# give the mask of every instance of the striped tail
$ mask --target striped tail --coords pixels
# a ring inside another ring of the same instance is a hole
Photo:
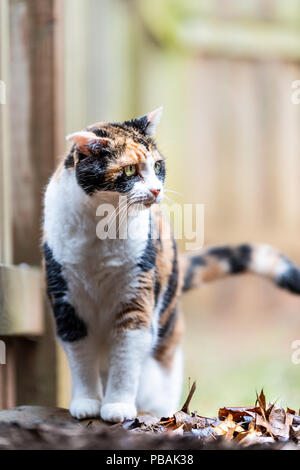
[[[273,247],[266,245],[243,244],[235,246],[219,246],[206,249],[196,255],[184,255],[182,261],[184,272],[183,293],[202,284],[208,282],[228,276],[243,273],[254,273],[270,279],[278,286],[296,294],[300,294],[300,269],[296,266],[284,256],[276,251]]]

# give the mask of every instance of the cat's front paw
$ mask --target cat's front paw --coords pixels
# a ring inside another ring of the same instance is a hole
[[[95,417],[99,417],[100,413],[100,408],[101,404],[99,400],[86,398],[76,398],[71,401],[70,408],[70,412],[73,417],[79,419],[91,418]]]
[[[135,419],[137,414],[137,408],[132,404],[125,403],[119,402],[114,403],[110,403],[104,404],[101,408],[100,414],[102,419],[109,422],[122,422],[128,419]]]

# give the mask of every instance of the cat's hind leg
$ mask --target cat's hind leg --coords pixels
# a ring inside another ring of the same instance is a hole
[[[150,356],[144,364],[139,386],[137,397],[137,406],[138,410],[152,413],[160,418],[172,416],[178,409],[182,390],[183,368],[183,364],[182,351],[179,345],[173,357],[172,364],[165,368],[158,360]]]

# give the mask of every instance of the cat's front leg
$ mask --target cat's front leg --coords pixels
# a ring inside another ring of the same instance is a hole
[[[142,366],[151,349],[151,337],[150,328],[144,326],[141,328],[130,328],[116,329],[113,334],[110,356],[110,362],[107,386],[103,403],[101,409],[101,416],[105,421],[114,422],[121,422],[127,419],[134,419],[137,413],[136,404],[136,398]]]
[[[102,390],[99,372],[98,348],[92,337],[88,336],[75,342],[63,342],[63,346],[67,354],[71,371],[72,379],[72,398],[70,406],[70,412],[72,416],[78,419],[82,419],[100,416],[100,410],[102,395]]]

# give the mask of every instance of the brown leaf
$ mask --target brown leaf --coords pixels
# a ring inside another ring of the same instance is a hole
[[[184,434],[184,424],[183,424],[174,430],[170,431],[171,435],[176,436],[178,435],[181,436]]]
[[[256,392],[257,397],[256,404],[257,402],[264,413],[265,414],[267,410],[266,409],[266,400],[263,389],[262,389],[259,396],[258,395]]]
[[[153,415],[146,413],[148,414],[138,415],[135,422],[141,425],[142,426],[149,427],[154,425],[158,423],[159,421],[159,419]]]
[[[270,405],[269,403],[268,408],[265,413],[266,419],[268,420],[271,413],[275,406],[275,403],[271,404]]]
[[[293,421],[293,414],[287,414],[283,408],[277,408],[276,410],[274,407],[270,414],[269,419],[269,426],[268,430],[277,438],[282,438],[288,440],[290,432],[290,427]]]
[[[220,409],[219,408],[219,412],[218,416],[220,420],[225,419],[230,413],[233,417],[233,418],[236,422],[238,421],[242,421],[244,416],[249,416],[249,411],[253,413],[259,413],[261,408],[257,407],[225,407]]]
[[[234,421],[232,416],[230,413],[227,418],[223,421],[221,421],[219,425],[215,427],[214,428],[217,435],[223,435],[227,434],[230,429],[234,429],[233,430],[232,434],[230,431],[229,435],[232,436],[234,432],[243,432],[244,430],[239,424]]]
[[[179,411],[174,414],[175,422],[178,427],[183,426],[184,426],[185,430],[187,431],[193,428],[195,424],[195,421],[193,417],[183,411]]]
[[[179,411],[174,414],[175,421],[177,426],[179,426],[183,425],[184,427],[184,431],[189,431],[194,428],[195,429],[202,428],[208,425],[206,418],[202,417],[199,416],[195,414],[191,416],[186,413],[182,411]]]
[[[298,425],[300,425],[300,416],[297,416],[297,415],[293,417],[293,424]]]
[[[242,447],[248,447],[252,445],[259,444],[274,443],[275,441],[273,437],[263,436],[261,432],[257,431],[253,431],[255,432],[246,432],[239,441],[239,442]],[[237,438],[241,436],[242,435],[238,435]]]
[[[261,431],[269,430],[268,429],[268,425],[269,427],[267,420],[259,413],[248,411],[248,414],[253,417],[253,429],[255,430],[259,430],[260,432],[260,428],[257,427],[262,427],[265,429]]]
[[[195,392],[196,388],[196,382],[193,382],[191,389],[189,392],[188,396],[183,406],[182,405],[181,411],[185,412],[185,413],[189,414],[189,405],[192,398]]]

